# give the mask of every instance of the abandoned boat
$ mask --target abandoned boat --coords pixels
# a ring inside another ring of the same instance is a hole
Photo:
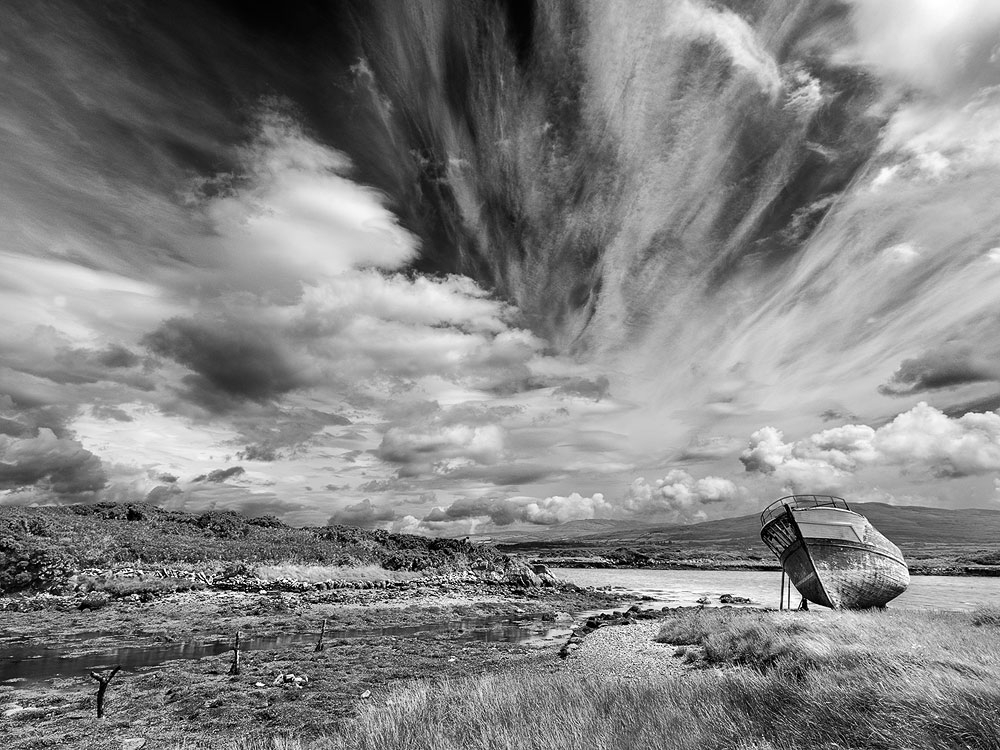
[[[882,606],[903,592],[909,584],[909,573],[899,548],[874,528],[864,516],[851,510],[843,498],[823,495],[794,495],[781,498],[767,507],[761,515],[761,539],[776,555],[793,585],[807,601],[836,609],[863,609]]]

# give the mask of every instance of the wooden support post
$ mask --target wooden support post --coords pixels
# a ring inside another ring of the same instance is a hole
[[[325,649],[324,640],[326,625],[326,618],[322,622],[318,641],[315,647],[315,652],[321,652]]]
[[[231,667],[229,671],[230,675],[240,675],[240,631],[237,631],[236,633]]]
[[[784,610],[785,584],[785,572],[782,567],[781,576],[781,581],[779,593],[779,611]]]
[[[92,678],[98,682],[98,689],[96,699],[96,706],[97,718],[103,718],[104,714],[104,705],[105,695],[109,684],[121,668],[121,665],[115,667],[106,675],[102,675],[94,671],[89,673]]]

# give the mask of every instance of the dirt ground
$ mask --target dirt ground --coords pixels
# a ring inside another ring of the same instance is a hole
[[[474,675],[532,660],[555,661],[558,645],[473,641],[461,632],[382,635],[325,640],[326,649],[317,653],[311,636],[325,619],[329,630],[393,628],[470,619],[555,620],[557,613],[614,606],[610,594],[549,589],[506,591],[472,586],[463,589],[419,590],[398,598],[384,591],[260,594],[203,591],[171,595],[150,603],[116,603],[96,611],[84,611],[54,602],[40,611],[5,612],[0,648],[42,644],[70,655],[110,648],[230,637],[239,629],[244,637],[306,634],[307,641],[241,654],[240,675],[230,676],[231,653],[199,659],[179,659],[156,666],[120,671],[108,687],[104,719],[95,718],[96,682],[85,673],[30,683],[0,685],[0,735],[11,750],[42,748],[122,748],[126,739],[146,739],[145,747],[217,747],[236,736],[258,732],[321,735],[354,713],[363,701],[377,700],[381,688],[398,679]],[[306,676],[306,681],[274,683],[279,675]]]

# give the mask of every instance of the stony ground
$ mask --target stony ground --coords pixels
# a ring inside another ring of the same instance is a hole
[[[629,625],[603,627],[587,635],[584,639],[580,648],[562,662],[561,670],[581,678],[603,679],[609,677],[627,680],[644,680],[668,671],[678,671],[684,669],[683,659],[674,655],[676,646],[653,641],[663,624],[658,621],[642,621]]]
[[[353,715],[360,704],[393,682],[413,678],[464,676],[505,669],[518,664],[560,668],[557,642],[531,645],[469,640],[453,633],[330,639],[324,651],[316,653],[312,642],[244,653],[239,677],[229,676],[230,655],[178,661],[119,673],[108,692],[106,718],[95,719],[95,683],[85,674],[28,685],[0,684],[0,736],[5,750],[122,748],[125,739],[147,739],[147,747],[168,747],[180,741],[190,747],[221,746],[226,739],[252,731],[316,736]],[[344,591],[310,595],[226,592],[189,592],[146,603],[119,602],[98,611],[85,611],[57,604],[34,611],[5,611],[1,646],[36,642],[73,654],[108,646],[152,644],[245,631],[255,634],[314,633],[325,618],[330,628],[400,627],[469,618],[539,618],[555,621],[559,613],[613,606],[607,594],[546,588],[514,590],[483,588],[415,591],[398,600],[376,591],[357,591],[355,601],[344,601]],[[307,682],[274,684],[279,675],[307,675]]]

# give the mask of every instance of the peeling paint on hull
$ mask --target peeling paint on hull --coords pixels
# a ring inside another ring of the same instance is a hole
[[[909,573],[898,547],[875,529],[865,517],[846,509],[828,507],[799,509],[788,506],[784,512],[766,523],[761,530],[761,538],[777,555],[785,571],[800,594],[810,602],[836,609],[861,609],[883,606],[903,592],[909,584]]]

